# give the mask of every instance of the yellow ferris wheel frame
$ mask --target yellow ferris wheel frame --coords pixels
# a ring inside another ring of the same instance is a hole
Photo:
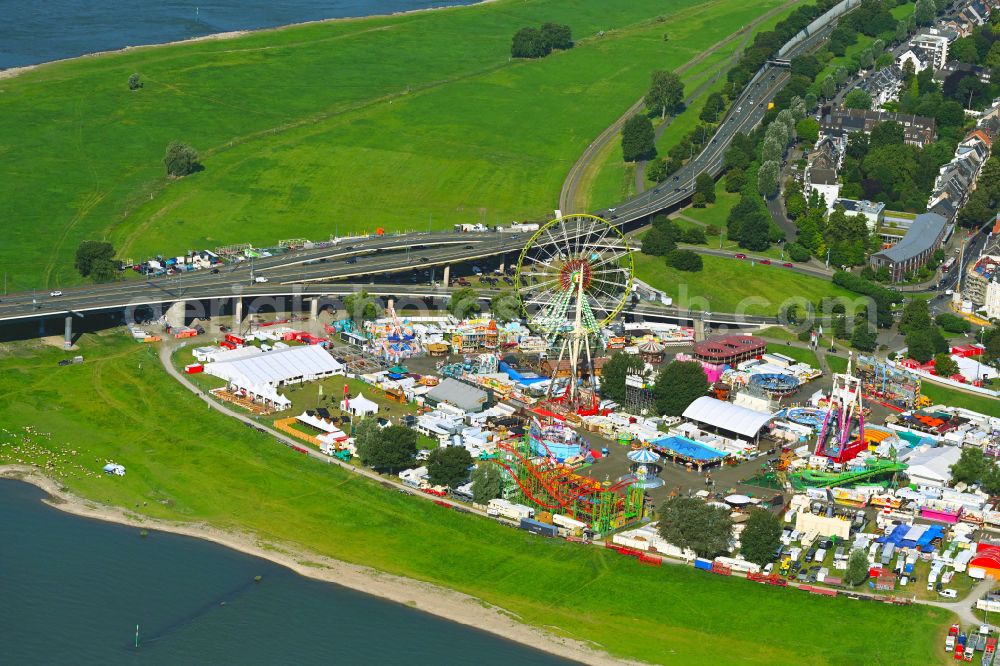
[[[623,258],[627,263],[627,278],[624,288],[624,293],[619,301],[599,323],[603,327],[613,321],[622,311],[633,289],[634,261],[631,248],[628,244],[627,238],[618,227],[602,217],[587,213],[575,213],[561,216],[545,223],[531,236],[519,254],[515,272],[514,285],[521,311],[526,319],[530,319],[522,293],[522,288],[529,285],[522,283],[521,275],[525,258],[529,250],[533,247],[541,244],[536,241],[550,228],[573,218],[581,218],[593,220],[597,224],[602,224],[611,230],[621,242],[625,250]]]

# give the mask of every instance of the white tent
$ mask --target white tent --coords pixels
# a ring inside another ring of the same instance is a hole
[[[252,387],[268,386],[275,387],[292,383],[300,383],[343,373],[344,366],[333,358],[326,350],[318,346],[303,346],[286,348],[235,359],[205,364],[205,373],[222,378],[232,386],[248,390]]]
[[[340,405],[341,409],[355,416],[366,416],[378,413],[379,408],[377,403],[364,397],[360,392],[356,397],[341,401]]]
[[[760,412],[706,396],[697,398],[683,413],[683,417],[690,420],[735,433],[748,438],[756,438],[759,432],[772,418],[773,414]]]
[[[309,414],[305,412],[297,416],[296,420],[300,422],[311,426],[328,433],[339,432],[339,429],[332,423],[318,416]]]
[[[939,448],[921,447],[915,450],[905,461],[908,466],[906,473],[912,483],[922,486],[944,487],[951,479],[950,467],[957,462],[961,454],[960,448],[955,446],[944,446]]]

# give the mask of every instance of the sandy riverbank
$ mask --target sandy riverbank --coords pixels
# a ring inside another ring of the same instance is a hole
[[[435,585],[330,558],[289,545],[267,542],[248,532],[231,532],[200,523],[179,523],[148,518],[121,508],[104,505],[75,496],[35,468],[23,465],[0,465],[0,477],[31,483],[50,495],[46,503],[70,514],[138,528],[157,530],[206,540],[286,567],[303,576],[334,583],[365,593],[406,605],[451,621],[477,628],[518,643],[582,663],[603,666],[641,663],[617,659],[582,642],[558,636],[519,622],[509,613],[472,596]]]
[[[342,17],[299,22],[274,27],[223,32],[173,41],[124,47],[119,49],[103,50],[69,58],[64,58],[37,64],[0,69],[0,80],[11,78],[35,69],[58,63],[130,52],[139,50],[206,41],[227,40],[245,35],[276,31],[303,26],[349,21],[355,21],[372,18],[384,18],[481,5],[495,2],[499,0],[480,0],[467,5],[445,5],[381,14],[374,14],[362,16]]]

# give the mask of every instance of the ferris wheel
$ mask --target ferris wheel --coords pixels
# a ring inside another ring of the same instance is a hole
[[[624,235],[612,224],[594,215],[578,214],[558,218],[542,226],[527,243],[518,260],[515,284],[531,329],[545,335],[551,344],[559,344],[559,353],[547,399],[551,396],[556,377],[562,372],[563,359],[568,356],[569,368],[566,390],[556,399],[579,413],[591,413],[596,408],[597,396],[589,340],[616,317],[626,303],[632,285],[633,259]],[[585,355],[591,389],[577,382],[577,372]]]
[[[634,264],[626,239],[619,229],[602,218],[587,214],[576,214],[562,217],[546,223],[534,234],[520,254],[515,275],[515,286],[531,328],[551,338],[581,327],[588,333],[597,333],[617,316],[624,306],[631,289]]]

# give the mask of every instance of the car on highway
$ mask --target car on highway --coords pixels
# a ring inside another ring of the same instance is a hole
[[[426,257],[421,257],[420,256],[419,261],[425,263],[429,261],[431,261]]]
[[[788,262],[786,262],[782,264],[782,266],[788,268],[792,268],[794,267],[792,263]]]
[[[218,268],[213,268],[211,271],[212,274],[219,274],[219,272],[220,272]]]
[[[59,290],[54,290],[50,292],[50,297],[58,297],[63,295],[63,292]]]
[[[263,276],[258,276],[254,278],[254,282],[257,283],[266,283],[268,282],[268,278]]]
[[[345,251],[350,251],[354,249],[354,246],[347,246],[347,247],[343,249],[345,249]]]
[[[747,257],[748,256],[742,253],[738,253],[734,255],[735,258],[740,259],[746,259]]]
[[[352,258],[348,258],[345,262],[347,264],[356,264],[358,260],[357,259],[356,257],[350,257]]]
[[[464,249],[473,249],[473,245],[466,245],[465,244]]]
[[[769,265],[772,263],[771,260],[767,259],[765,259],[760,262],[760,263],[765,265]]]

